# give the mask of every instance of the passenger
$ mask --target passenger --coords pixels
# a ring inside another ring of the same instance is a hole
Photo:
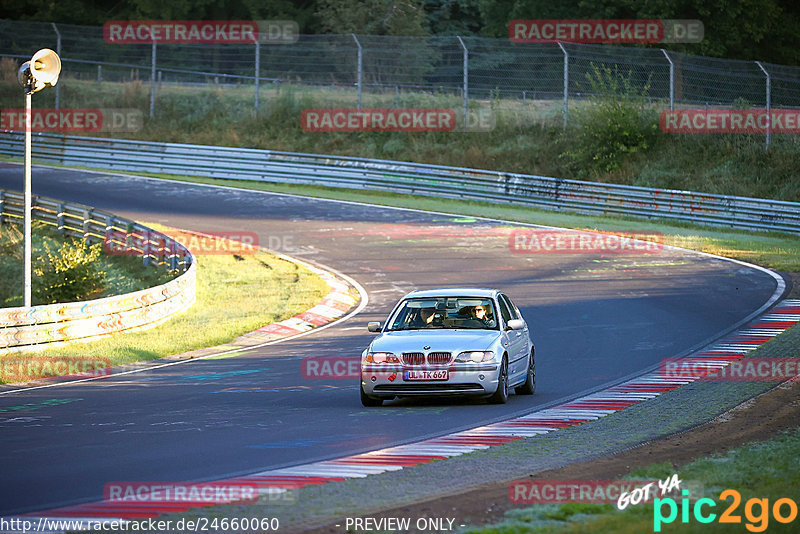
[[[489,327],[494,327],[494,321],[489,315],[486,306],[482,305],[477,305],[472,308],[471,312],[472,318],[481,322],[484,326]]]

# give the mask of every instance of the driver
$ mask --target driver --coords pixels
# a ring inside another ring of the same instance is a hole
[[[430,327],[433,323],[435,312],[434,308],[421,308],[415,318],[412,319],[409,323],[409,327],[414,328],[419,328]]]

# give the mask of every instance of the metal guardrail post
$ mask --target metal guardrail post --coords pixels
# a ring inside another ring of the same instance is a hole
[[[765,149],[769,150],[771,141],[771,77],[769,73],[765,68],[760,61],[754,61],[766,76],[766,103],[767,119],[766,134]]]
[[[144,238],[145,243],[142,249],[142,253],[143,263],[144,266],[150,266],[150,253],[151,247],[150,240],[150,236],[149,232],[145,232],[145,240]]]
[[[665,49],[660,49],[669,63],[669,107],[670,111],[674,111],[674,63],[668,53]]]
[[[57,224],[57,229],[59,234],[64,234],[64,221],[65,205],[62,203],[58,203]]]
[[[83,213],[83,223],[82,227],[84,240],[87,245],[90,243],[90,227],[89,227],[92,215],[92,209],[84,209],[82,213]]]
[[[561,42],[557,43],[564,55],[563,78],[563,129],[566,131],[568,119],[568,103],[569,81],[569,54]]]
[[[61,50],[61,35],[55,23],[51,23],[52,26],[55,32],[57,37],[57,41],[56,52],[60,58],[62,53]],[[60,84],[56,84],[55,105],[55,109],[60,109]]]
[[[113,217],[109,215],[105,215],[104,247],[110,247],[106,250],[111,250],[112,243],[113,239]]]
[[[466,127],[468,108],[468,50],[465,44],[460,36],[456,36],[461,45],[463,49],[463,81],[464,119],[465,123],[464,126]]]
[[[260,43],[258,39],[256,39],[255,46],[255,63],[254,72],[255,76],[254,85],[254,108],[258,111],[259,105],[259,99],[260,65]]]
[[[156,54],[157,52],[155,39],[152,44],[151,57],[151,81],[150,104],[149,115],[152,120],[154,117],[155,91],[156,93]]]
[[[357,59],[357,74],[358,108],[360,110],[362,106],[362,88],[363,66],[362,47],[356,35],[353,32],[352,36],[358,48]]]

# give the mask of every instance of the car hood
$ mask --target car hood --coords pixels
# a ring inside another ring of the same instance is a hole
[[[463,351],[478,351],[490,349],[492,345],[500,336],[502,332],[495,330],[477,330],[429,329],[427,330],[412,330],[391,332],[386,332],[374,339],[370,346],[370,350],[374,352],[391,352],[395,353],[410,352],[446,351],[457,353]],[[429,346],[430,350],[423,348]]]

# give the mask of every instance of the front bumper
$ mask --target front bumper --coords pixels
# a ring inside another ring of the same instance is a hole
[[[486,396],[495,392],[498,384],[499,365],[493,361],[482,364],[453,364],[441,367],[429,366],[415,366],[362,364],[361,373],[361,387],[368,396],[390,398],[396,396],[464,395]],[[434,371],[447,369],[449,373],[448,380],[404,380],[404,370],[424,370]]]

